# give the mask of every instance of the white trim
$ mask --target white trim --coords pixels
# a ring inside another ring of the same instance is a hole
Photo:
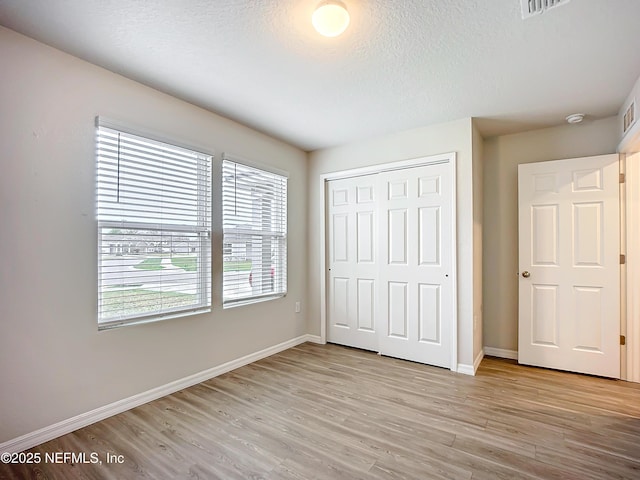
[[[211,305],[204,307],[200,307],[189,309],[177,309],[171,311],[167,310],[162,313],[146,316],[136,316],[134,315],[121,319],[109,321],[98,321],[98,331],[104,331],[127,326],[136,326],[168,320],[206,313],[210,313],[212,310]]]
[[[314,341],[317,337],[310,335],[303,335],[267,348],[169,383],[81,414],[35,431],[10,440],[0,444],[0,452],[17,453],[38,445],[128,410],[210,379],[235,369],[267,357],[309,341]]]
[[[640,244],[640,221],[634,220],[640,218],[640,173],[640,153],[626,155],[625,163],[626,177],[625,181],[626,195],[625,209],[626,213],[626,266],[626,299],[623,311],[627,311],[621,327],[621,334],[626,334],[626,347],[621,347],[623,366],[622,370],[625,374],[624,379],[633,382],[640,382],[640,321],[640,296],[634,293],[640,290],[640,248],[634,247]]]
[[[474,376],[476,373],[484,356],[485,352],[482,348],[474,360],[474,365],[462,364],[458,364],[456,372],[467,375]]]
[[[452,257],[452,284],[454,285],[452,299],[452,312],[454,321],[452,327],[451,371],[458,371],[458,347],[457,276],[457,179],[457,152],[440,154],[358,168],[321,174],[319,178],[320,206],[320,230],[321,245],[319,257],[320,265],[320,335],[321,343],[326,343],[326,324],[327,320],[326,303],[327,262],[326,253],[327,246],[326,231],[326,223],[327,181],[335,180],[408,168],[419,166],[443,163],[450,163],[452,170],[451,174],[452,190],[452,243],[454,250]],[[472,366],[467,366],[472,370]]]
[[[321,245],[319,258],[320,262],[320,335],[322,343],[326,343],[327,331],[326,292],[326,287],[327,277],[326,279],[327,267],[326,252],[327,248],[326,227],[326,217],[327,185],[328,175],[321,175],[319,180],[320,182],[320,187],[319,191],[321,196],[320,203],[321,214],[320,219],[320,231]]]
[[[327,343],[320,336],[308,334],[306,336],[306,341],[312,343],[321,344],[319,345],[324,345]]]
[[[475,373],[473,365],[465,364],[461,363],[457,365],[457,370],[454,370],[458,373],[471,376],[475,376]]]
[[[515,350],[511,350],[491,347],[485,346],[484,349],[484,354],[487,356],[517,360],[518,358],[518,352]]]
[[[484,349],[481,349],[476,358],[474,361],[474,366],[473,364],[474,372],[474,376],[477,371],[483,359],[485,354]]]
[[[471,376],[475,376],[475,373],[472,365],[464,364],[458,364],[457,370],[457,373],[463,374]]]
[[[383,172],[392,171],[426,165],[431,165],[439,163],[445,163],[454,160],[455,162],[456,152],[450,152],[442,154],[432,155],[410,159],[380,164],[364,167],[327,173],[321,175],[323,184],[327,180],[334,180],[379,173]]]
[[[627,199],[626,178],[626,165],[627,163],[625,154],[618,154],[619,158],[619,173],[624,176],[625,182],[619,183],[619,203],[620,209],[619,213],[620,239],[620,254],[627,256],[627,231],[628,229],[626,211]],[[619,277],[620,285],[620,335],[624,335],[628,337],[627,328],[628,319],[627,314],[627,281],[628,275],[627,262],[620,265]],[[620,379],[625,380],[629,377],[627,360],[629,358],[626,345],[620,345]]]
[[[240,164],[249,167],[261,170],[278,175],[289,179],[289,172],[267,164],[247,159],[237,155],[226,152],[223,152],[221,157],[223,162],[224,160]]]
[[[135,125],[130,122],[124,122],[100,115],[95,117],[95,127],[101,126],[133,135],[146,138],[157,142],[166,143],[202,154],[206,156],[215,157],[215,150],[211,148],[191,142],[184,142],[172,136],[153,130]]]
[[[245,297],[241,299],[235,300],[228,300],[222,304],[223,309],[233,308],[240,307],[257,303],[269,301],[278,299],[286,297],[287,293],[286,291],[276,295],[267,294],[249,297]]]
[[[451,370],[455,371],[458,361],[458,302],[457,261],[458,254],[457,233],[457,222],[458,218],[457,211],[457,155],[455,151],[449,154],[452,169],[451,176],[452,201],[451,209],[453,217],[451,224],[451,228],[452,244],[454,249],[451,259],[452,265],[451,270],[453,290],[452,293],[452,314],[453,322],[451,328],[451,340],[452,344],[451,355]]]

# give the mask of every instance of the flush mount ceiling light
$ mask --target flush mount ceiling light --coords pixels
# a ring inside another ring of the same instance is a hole
[[[569,115],[566,117],[566,121],[570,124],[576,124],[580,123],[584,120],[585,114],[580,113],[577,113]]]
[[[345,6],[341,1],[335,0],[328,0],[320,3],[316,9],[312,16],[312,23],[315,29],[322,35],[328,37],[335,37],[343,33],[349,24],[350,20],[349,14]]]

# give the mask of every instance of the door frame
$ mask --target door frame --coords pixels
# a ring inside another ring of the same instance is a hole
[[[621,378],[628,381],[640,383],[640,297],[629,292],[637,292],[640,287],[640,249],[632,247],[640,244],[640,221],[633,221],[640,217],[640,180],[640,147],[638,152],[622,154],[621,167],[625,176],[625,181],[621,186],[621,212],[625,213],[620,222],[623,228],[621,237],[623,241],[621,251],[626,254],[626,265],[621,265],[622,276],[621,280],[625,286],[622,299],[622,311],[621,334],[626,336],[626,345],[621,346]]]
[[[452,244],[454,248],[452,256],[452,282],[454,286],[452,294],[452,311],[453,317],[451,333],[451,371],[458,371],[458,336],[457,291],[457,210],[456,203],[457,199],[456,184],[456,151],[442,154],[433,155],[345,170],[321,174],[319,178],[321,199],[320,204],[320,236],[322,244],[320,251],[320,340],[322,344],[326,343],[327,333],[327,271],[328,267],[327,216],[327,181],[346,178],[429,165],[450,163],[451,167],[451,207],[453,215],[451,226]]]

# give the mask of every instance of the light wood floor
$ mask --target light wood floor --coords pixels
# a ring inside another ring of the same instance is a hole
[[[519,366],[513,361],[485,358],[476,377],[332,345],[305,344],[69,434],[35,448],[30,452],[97,452],[102,460],[107,452],[124,455],[124,464],[42,464],[31,468],[0,465],[0,478],[227,479],[493,479],[640,479],[640,385],[625,382]]]

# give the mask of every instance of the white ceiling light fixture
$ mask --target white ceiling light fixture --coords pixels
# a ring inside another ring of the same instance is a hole
[[[346,7],[340,0],[326,0],[319,4],[312,16],[312,23],[315,29],[322,35],[328,37],[334,37],[338,36],[344,32],[348,26],[350,21],[350,17]]]
[[[585,114],[581,113],[577,113],[569,115],[566,117],[566,121],[570,124],[576,124],[580,123],[584,120]]]

